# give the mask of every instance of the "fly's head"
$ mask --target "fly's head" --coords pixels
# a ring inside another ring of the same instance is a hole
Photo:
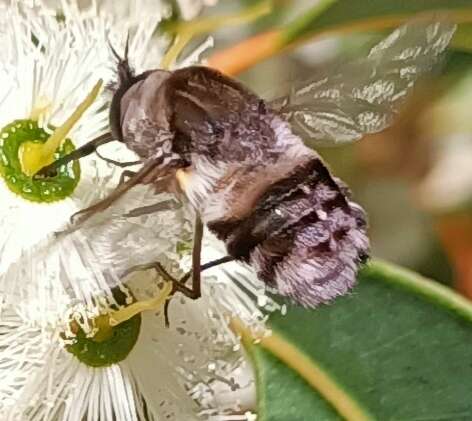
[[[110,43],[110,48],[117,61],[117,82],[110,87],[113,92],[113,95],[110,107],[109,118],[111,132],[114,138],[122,142],[123,138],[121,127],[121,101],[124,95],[128,90],[136,81],[136,77],[128,59],[129,41],[128,38],[126,45],[124,56],[121,58]]]
[[[128,57],[128,44],[122,59],[111,46],[112,51],[117,59],[117,82],[111,88],[113,95],[110,106],[109,116],[110,130],[115,139],[125,143],[132,149],[135,149],[134,140],[135,137],[142,139],[141,133],[130,133],[130,126],[135,129],[131,131],[141,131],[139,127],[135,127],[137,123],[128,123],[139,121],[138,125],[146,124],[146,119],[151,119],[147,123],[156,121],[167,127],[167,114],[164,109],[166,108],[160,101],[155,101],[157,93],[165,79],[169,76],[170,72],[156,69],[150,70],[137,74],[130,64]],[[142,155],[139,151],[135,151],[138,155]]]

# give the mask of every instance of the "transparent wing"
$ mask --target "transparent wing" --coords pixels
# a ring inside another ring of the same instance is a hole
[[[372,49],[366,58],[348,63],[341,63],[329,70],[329,74],[325,73],[325,77],[318,77],[294,87],[289,95],[277,99],[270,104],[291,123],[294,131],[307,141],[317,144],[336,144],[355,141],[367,134],[378,132],[389,126],[417,80],[423,75],[431,71],[439,62],[455,31],[455,24],[428,20],[412,22],[397,29]]]

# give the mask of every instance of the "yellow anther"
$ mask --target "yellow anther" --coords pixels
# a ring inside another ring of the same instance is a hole
[[[72,128],[82,116],[87,109],[93,104],[101,88],[103,81],[99,80],[85,99],[79,105],[69,118],[59,127],[58,127],[45,143],[26,142],[21,145],[19,152],[19,157],[23,172],[29,176],[36,174],[40,169],[47,165],[51,164],[54,160],[54,154]]]
[[[124,308],[114,312],[110,314],[109,318],[109,322],[110,326],[114,326],[118,325],[123,322],[130,319],[136,315],[144,311],[152,310],[156,311],[157,310],[164,305],[166,301],[169,297],[172,291],[172,284],[168,281],[164,286],[160,293],[157,297],[147,300],[139,301],[132,304]]]

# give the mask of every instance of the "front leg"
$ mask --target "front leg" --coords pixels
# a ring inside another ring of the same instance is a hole
[[[74,224],[70,228],[62,232],[64,234],[72,232],[76,230],[86,221],[95,214],[108,208],[117,200],[132,188],[145,180],[150,174],[154,173],[163,159],[151,159],[143,165],[143,166],[139,171],[135,173],[126,170],[124,171],[120,180],[120,184],[106,197],[93,205],[79,211],[71,216],[71,224]],[[131,178],[124,182],[124,176],[131,176]]]
[[[172,199],[168,199],[170,200],[161,201],[152,205],[143,206],[141,207],[135,208],[131,210],[122,216],[128,218],[132,218],[159,212],[171,210],[178,210],[181,206],[179,203]]]
[[[108,204],[104,204],[106,199],[93,205],[87,208],[81,210],[71,215],[70,220],[71,224],[74,224],[75,219],[80,215],[88,212],[95,213],[105,210],[108,206]],[[139,173],[129,170],[124,170],[121,174],[116,190],[121,186],[123,186],[126,182],[126,178],[130,179]]]
[[[95,151],[97,156],[104,161],[110,164],[123,168],[140,164],[142,164],[142,161],[140,160],[123,162],[114,160],[106,157],[101,154],[98,150],[98,149]]]
[[[119,182],[118,181],[118,186],[125,183],[127,177],[129,179],[131,178],[137,174],[137,172],[129,170],[125,170],[121,172]]]
[[[33,177],[35,179],[47,177],[53,177],[57,175],[57,171],[60,166],[67,165],[70,161],[78,160],[95,152],[99,153],[98,152],[97,148],[101,145],[108,143],[114,140],[111,133],[105,133],[83,145],[77,149],[48,165],[39,170]]]

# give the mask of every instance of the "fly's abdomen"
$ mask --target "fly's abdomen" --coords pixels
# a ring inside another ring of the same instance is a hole
[[[273,183],[260,198],[252,212],[242,220],[218,221],[208,224],[209,228],[221,239],[225,241],[229,254],[250,264],[257,272],[259,278],[282,294],[306,306],[312,307],[331,300],[337,296],[345,294],[354,284],[359,266],[367,257],[369,246],[366,230],[366,217],[361,207],[350,200],[347,190],[341,183],[333,178],[319,157],[314,153],[312,159],[297,167],[287,176]]]

